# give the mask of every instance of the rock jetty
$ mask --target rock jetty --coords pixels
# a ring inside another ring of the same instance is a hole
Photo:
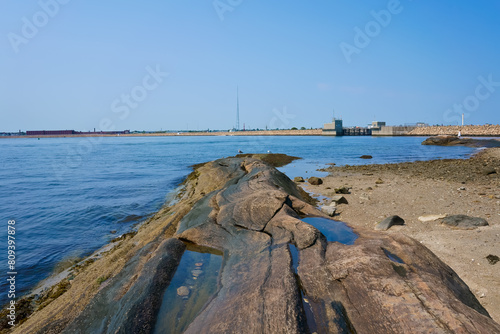
[[[328,241],[319,230],[301,220],[305,215],[329,218],[311,205],[307,194],[300,190],[295,183],[268,163],[250,156],[220,159],[200,165],[187,178],[175,204],[164,208],[142,226],[135,235],[120,241],[106,254],[89,265],[71,280],[71,286],[63,294],[32,314],[14,333],[152,333],[162,304],[174,302],[163,298],[163,294],[169,285],[188,243],[210,248],[223,253],[224,261],[219,275],[217,291],[190,323],[184,333],[410,333],[499,333],[500,326],[492,319],[456,273],[419,242],[397,233],[391,234],[356,228],[358,238],[352,246]],[[188,297],[189,289],[183,286],[173,294]]]
[[[409,132],[407,135],[422,136],[429,136],[448,135],[457,136],[459,132],[463,136],[500,136],[500,125],[465,125],[463,126],[436,126],[418,127]]]

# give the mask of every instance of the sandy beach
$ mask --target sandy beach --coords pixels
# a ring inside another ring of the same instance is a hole
[[[350,193],[342,195],[348,200],[348,204],[339,204],[334,219],[343,221],[354,227],[374,228],[375,224],[392,215],[398,215],[405,220],[405,226],[394,226],[382,233],[402,233],[419,241],[431,250],[463,279],[495,321],[500,322],[500,262],[491,265],[486,256],[491,255],[500,256],[500,147],[484,150],[468,160],[441,160],[394,164],[378,165],[332,167],[328,168],[329,174],[321,185],[302,184],[305,189],[314,194],[328,197],[322,200],[329,204],[329,198],[335,194],[335,189],[344,186],[350,188]],[[422,222],[418,218],[425,215],[443,215],[453,215],[462,214],[486,219],[490,225],[470,230],[462,230],[443,225],[441,220]]]

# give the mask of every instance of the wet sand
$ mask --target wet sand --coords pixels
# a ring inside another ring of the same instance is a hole
[[[416,239],[429,248],[461,277],[495,321],[500,322],[500,262],[491,265],[486,257],[492,255],[500,256],[500,147],[482,151],[471,159],[463,160],[441,160],[407,163],[379,165],[332,167],[328,168],[330,176],[323,178],[324,184],[313,186],[306,182],[301,185],[314,194],[330,197],[335,195],[334,189],[344,186],[351,187],[350,193],[344,195],[350,204],[339,204],[334,219],[343,221],[353,226],[373,229],[375,224],[392,215],[398,215],[405,220],[405,226],[394,226],[384,233],[402,233]],[[433,214],[446,214],[450,215],[463,214],[486,219],[490,225],[471,230],[454,229],[442,224],[441,220],[422,222],[418,217]]]

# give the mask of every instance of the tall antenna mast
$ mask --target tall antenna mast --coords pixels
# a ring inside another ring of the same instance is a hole
[[[239,130],[239,90],[237,85],[237,103],[236,120],[236,130]]]

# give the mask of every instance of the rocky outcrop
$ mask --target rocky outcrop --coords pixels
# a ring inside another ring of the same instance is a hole
[[[454,136],[433,136],[435,137],[430,137],[426,139],[422,142],[422,145],[452,146],[482,147],[492,148],[493,147],[500,147],[500,141],[493,139],[481,139],[465,138]]]
[[[300,219],[305,216],[327,217],[308,203],[308,197],[297,188],[294,182],[265,162],[251,158],[226,158],[199,165],[186,181],[176,204],[162,210],[145,224],[133,237],[126,239],[76,277],[67,292],[31,317],[14,332],[21,333],[153,333],[159,307],[174,300],[163,300],[163,293],[171,281],[187,243],[218,250],[224,257],[216,292],[193,318],[187,327],[185,333],[400,333],[489,333],[500,332],[500,325],[494,322],[459,277],[422,244],[404,236],[356,229],[359,238],[350,245],[328,241],[320,231]],[[174,289],[174,295],[180,298],[189,296],[188,287]],[[96,286],[95,278],[103,275],[107,278]]]

